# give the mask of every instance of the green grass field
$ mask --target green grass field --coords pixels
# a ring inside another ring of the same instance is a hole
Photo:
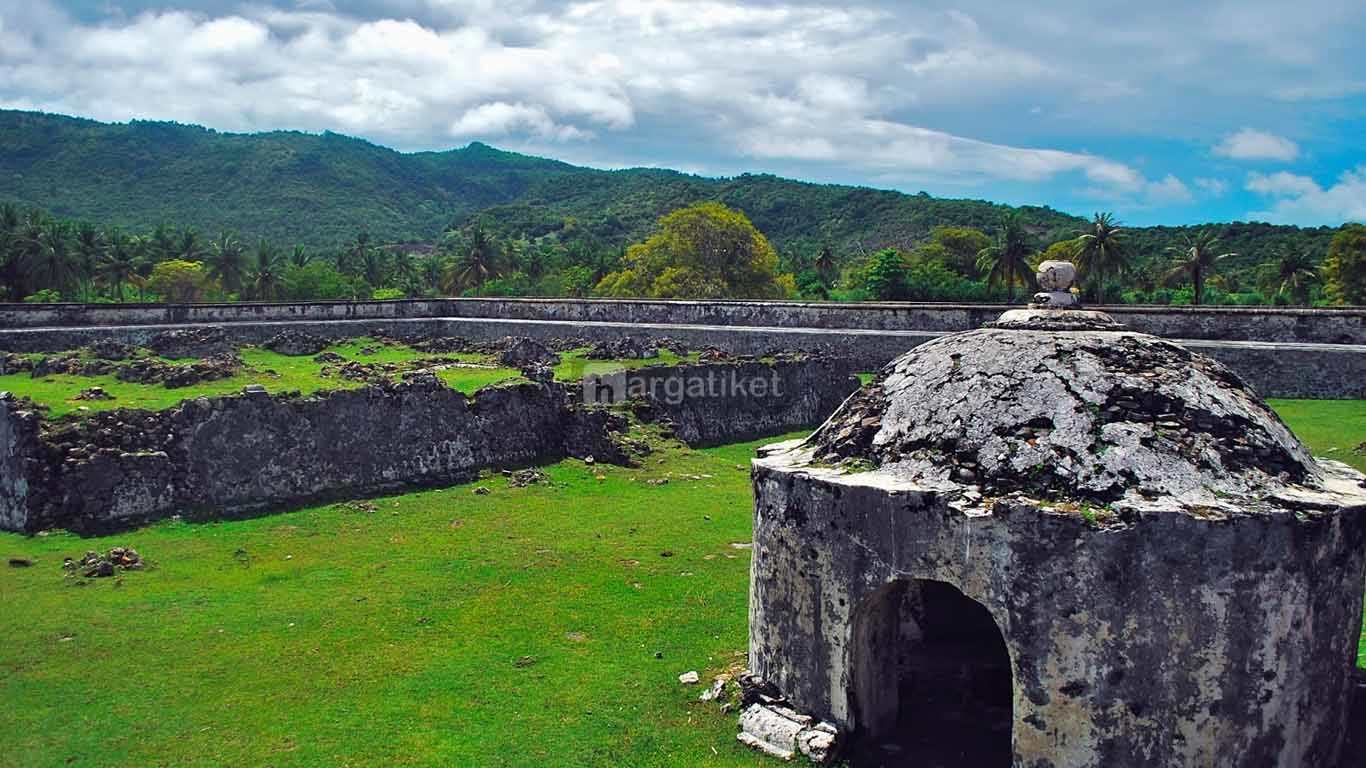
[[[26,372],[0,376],[0,391],[9,391],[49,407],[48,416],[56,419],[85,409],[91,412],[119,408],[140,408],[156,410],[171,408],[187,398],[236,394],[249,384],[261,384],[270,392],[299,391],[307,395],[322,390],[348,389],[363,386],[363,382],[321,375],[323,364],[314,361],[313,356],[286,356],[262,348],[247,347],[238,352],[246,366],[242,372],[229,378],[205,382],[183,388],[167,388],[162,385],[118,381],[113,375],[89,376],[58,374],[36,379]],[[487,367],[460,367],[440,369],[436,375],[453,388],[469,394],[491,384],[514,380],[522,374],[517,369],[497,366],[491,355],[469,354],[425,354],[399,344],[383,345],[374,340],[361,338],[327,348],[350,361],[365,363],[409,363],[425,358],[439,357]],[[697,361],[697,353],[682,356],[661,349],[659,357],[641,360],[600,361],[586,359],[587,347],[564,353],[554,375],[561,381],[578,381],[586,371],[601,373],[617,370]],[[74,399],[85,389],[99,387],[112,396],[112,400],[86,401]],[[194,361],[161,359],[168,362],[187,364]],[[371,354],[360,353],[368,347],[373,350]]]
[[[299,391],[307,395],[318,391],[361,387],[364,383],[337,377],[324,378],[321,374],[323,364],[314,361],[313,356],[287,356],[258,347],[245,347],[238,352],[246,366],[243,371],[231,377],[183,388],[168,388],[162,385],[119,381],[113,375],[87,376],[56,374],[35,380],[26,372],[0,376],[0,391],[9,391],[49,407],[48,416],[57,418],[85,409],[93,411],[127,408],[159,410],[171,407],[188,398],[239,393],[247,384],[261,384],[270,392]],[[472,354],[424,354],[402,345],[382,345],[370,339],[356,339],[327,349],[351,361],[366,363],[409,363],[423,358],[440,357],[481,365],[493,365],[488,356]],[[439,370],[437,375],[454,388],[470,394],[485,386],[519,377],[519,370],[503,367],[470,367]],[[98,401],[83,401],[74,399],[81,391],[91,387],[102,387],[114,399]],[[194,361],[161,359],[169,362],[187,364]],[[374,349],[372,354],[360,353],[366,346]]]
[[[243,521],[198,524],[166,522],[108,538],[0,535],[0,556],[33,558],[31,568],[0,567],[0,600],[6,620],[0,662],[0,764],[17,766],[226,765],[697,766],[772,765],[736,744],[734,717],[695,700],[700,688],[680,686],[676,676],[688,670],[715,671],[742,660],[746,639],[749,551],[731,545],[751,540],[748,461],[759,442],[702,450],[670,444],[639,469],[591,466],[572,460],[545,468],[554,485],[512,489],[500,475],[464,486],[374,500],[373,512],[358,505],[325,505]],[[1288,402],[1276,406],[1316,450],[1366,441],[1361,404]],[[113,579],[81,580],[64,576],[62,558],[122,544],[138,548],[152,567]],[[668,476],[667,485],[649,485],[644,480]]]

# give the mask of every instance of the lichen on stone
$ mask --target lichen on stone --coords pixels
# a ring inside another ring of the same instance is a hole
[[[816,461],[833,464],[861,458],[913,481],[978,485],[987,493],[1023,492],[1040,498],[1088,500],[1103,504],[1123,499],[1265,498],[1270,491],[1290,483],[1313,484],[1318,469],[1312,457],[1263,401],[1220,363],[1153,336],[1126,332],[1052,332],[987,329],[935,339],[888,364],[877,379],[854,396],[806,443]]]

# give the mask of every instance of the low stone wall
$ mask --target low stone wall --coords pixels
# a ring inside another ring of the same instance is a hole
[[[24,503],[17,514],[7,515],[6,528],[30,530],[58,525],[82,531],[204,510],[216,514],[258,507],[470,479],[480,468],[526,464],[557,459],[566,454],[566,435],[576,418],[559,387],[530,384],[481,390],[472,399],[428,376],[393,386],[329,392],[306,397],[275,397],[262,392],[230,397],[189,399],[176,408],[158,412],[119,410],[53,425],[41,437],[44,466],[30,468]],[[17,413],[9,412],[7,422],[23,421]]]
[[[1259,395],[1268,398],[1347,399],[1366,399],[1366,346],[1348,345],[1274,344],[1254,342],[1218,342],[1182,341],[1183,346],[1217,360],[1236,372]]]
[[[273,396],[262,391],[227,397],[190,399],[167,411],[113,410],[47,424],[12,396],[0,400],[0,530],[32,531],[55,527],[94,532],[179,514],[217,516],[245,510],[392,491],[411,486],[445,485],[468,480],[482,468],[519,466],[590,454],[600,461],[623,461],[628,457],[614,434],[623,420],[584,401],[581,384],[535,383],[485,388],[469,398],[428,374],[398,384],[297,396]],[[629,394],[649,417],[669,421],[680,439],[698,445],[740,441],[817,425],[857,386],[844,362],[808,359],[761,363],[723,363],[641,369],[630,376],[643,387]],[[754,397],[761,382],[766,394]]]
[[[999,315],[1004,306],[985,304],[829,303],[794,302],[537,299],[499,299],[437,299],[433,300],[162,305],[0,304],[0,328],[267,322],[311,322],[341,320],[387,320],[445,318],[479,318],[587,323],[744,326],[775,328],[855,329],[941,333],[975,329]],[[1335,309],[1115,306],[1104,309],[1137,331],[1181,339],[1238,340],[1340,344],[1366,344],[1366,308]]]
[[[881,331],[862,329],[770,328],[723,326],[551,322],[547,320],[450,319],[364,320],[238,323],[222,326],[241,343],[260,343],[289,328],[329,337],[384,335],[395,337],[458,336],[485,342],[508,336],[526,336],[542,339],[582,338],[588,341],[607,341],[625,336],[670,338],[696,349],[714,347],[739,355],[769,355],[779,350],[831,354],[848,361],[851,371],[873,371],[912,348],[943,334],[912,331]],[[1178,339],[1184,346],[1213,357],[1236,371],[1263,397],[1284,398],[1366,399],[1366,345],[1208,341]],[[117,326],[105,327],[0,330],[0,350],[19,352],[47,352],[71,349],[104,340],[144,346],[157,333],[186,326]]]
[[[643,417],[669,420],[679,438],[690,445],[714,445],[776,435],[803,427],[815,427],[825,420],[860,385],[845,361],[828,359],[794,361],[722,363],[656,367],[592,377],[584,381],[583,397],[590,402],[644,400]]]

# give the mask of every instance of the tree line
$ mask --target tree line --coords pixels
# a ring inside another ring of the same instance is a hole
[[[345,243],[323,249],[246,239],[229,230],[207,235],[192,228],[163,224],[142,233],[65,219],[0,203],[0,299],[12,301],[168,302],[375,299],[447,296],[634,296],[660,298],[797,298],[817,300],[1013,301],[1032,290],[1035,266],[1045,259],[1073,260],[1081,269],[1087,301],[1170,304],[1366,304],[1366,227],[1349,223],[1336,232],[1325,255],[1287,244],[1255,257],[1256,267],[1233,267],[1218,225],[1192,230],[1158,256],[1139,252],[1127,230],[1110,214],[1096,214],[1088,225],[1044,245],[1018,213],[1005,214],[993,237],[971,226],[934,226],[926,240],[908,248],[834,250],[830,245],[779,252],[742,212],[708,201],[665,214],[647,239],[625,248],[602,242],[567,217],[549,234],[508,234],[481,220],[447,230],[435,244],[380,243],[361,230]]]
[[[1033,289],[1037,264],[1047,260],[1071,261],[1078,266],[1083,298],[1093,303],[1164,304],[1282,305],[1321,306],[1366,304],[1366,225],[1346,224],[1332,238],[1326,254],[1315,254],[1300,245],[1281,244],[1243,260],[1244,267],[1231,264],[1237,254],[1221,247],[1221,227],[1213,225],[1188,231],[1159,254],[1141,253],[1113,213],[1096,213],[1088,225],[1044,246],[1037,242],[1017,213],[1005,214],[995,238],[969,227],[935,227],[927,241],[907,251],[888,247],[847,264],[825,294],[838,299],[1012,301]],[[815,277],[822,272],[823,253],[797,281],[816,290]]]

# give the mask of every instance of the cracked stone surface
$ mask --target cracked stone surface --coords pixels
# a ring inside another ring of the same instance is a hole
[[[1156,337],[1126,332],[1074,332],[1042,333],[989,329],[947,337],[922,345],[896,360],[809,439],[818,461],[866,460],[898,476],[931,486],[948,482],[976,485],[991,493],[1022,491],[1047,499],[1069,498],[1101,502],[1170,498],[1200,504],[1238,499],[1244,510],[1262,505],[1288,484],[1318,485],[1318,468],[1313,458],[1267,405],[1221,364]]]

